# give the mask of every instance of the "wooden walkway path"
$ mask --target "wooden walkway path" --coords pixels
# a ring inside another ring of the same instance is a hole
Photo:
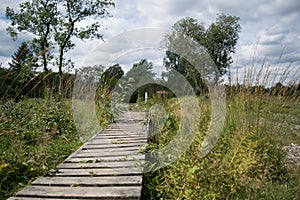
[[[142,169],[139,165],[144,162],[145,156],[142,152],[147,142],[147,130],[144,124],[145,120],[145,113],[139,112],[126,112],[120,119],[113,123],[106,129],[98,133],[58,166],[56,170],[43,177],[37,179],[31,185],[26,187],[15,195],[17,196],[9,198],[9,200],[27,200],[31,199],[48,200],[85,199],[140,199],[142,188]]]

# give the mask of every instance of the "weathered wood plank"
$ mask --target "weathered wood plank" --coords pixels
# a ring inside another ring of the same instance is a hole
[[[109,128],[104,131],[114,131],[119,130],[117,131],[124,130],[130,132],[135,132],[135,130],[138,130],[145,131],[146,129],[144,125],[140,125],[142,124],[140,122],[132,123],[128,123],[128,121],[126,125],[126,123],[115,123],[108,127]],[[134,128],[132,129],[128,129],[130,130],[126,129],[129,127]]]
[[[58,169],[58,170],[55,174],[55,176],[67,176],[69,177],[80,176],[78,177],[83,176],[93,177],[100,176],[109,176],[128,175],[126,176],[133,175],[141,175],[142,173],[142,169],[140,168],[135,168],[131,167],[133,168],[115,168],[95,169]]]
[[[127,127],[129,126],[140,129],[145,130],[146,130],[145,127],[145,125],[140,122],[135,122],[127,123],[129,122],[124,123],[123,124],[120,120],[119,123],[113,123],[109,125],[107,129],[104,130],[121,130],[125,128],[123,127]],[[128,130],[131,131],[131,130],[132,129]]]
[[[87,151],[83,152],[81,151],[74,155],[73,157],[76,158],[83,158],[100,157],[107,157],[124,156],[136,155],[141,154],[136,150],[132,150],[130,151],[119,151],[103,152],[97,152]]]
[[[118,134],[112,135],[106,135],[100,134],[102,135],[98,135],[94,138],[97,139],[118,139],[122,138],[131,139],[147,139],[147,137],[146,136],[132,135],[122,134],[116,135]]]
[[[107,144],[111,144],[118,143],[116,144],[131,143],[144,143],[148,140],[144,139],[137,138],[131,139],[122,138],[112,139],[100,139],[96,138],[89,143],[97,143],[102,144],[100,143]]]
[[[135,151],[140,152],[142,151],[147,147],[143,146],[128,146],[130,147],[116,148],[98,149],[92,148],[90,149],[84,148],[80,151],[77,153],[92,152],[90,153],[105,152],[111,152],[128,151]]]
[[[129,167],[137,167],[142,165],[145,161],[138,162],[136,161],[124,161],[122,162],[109,162],[91,163],[63,163],[58,166],[58,169],[79,169],[90,168],[88,169],[97,168],[112,168]]]
[[[145,140],[141,140],[131,141],[127,140],[129,141],[105,141],[93,140],[86,143],[87,144],[103,145],[118,144],[138,144],[142,145],[145,144]]]
[[[130,128],[133,128],[131,127],[124,127],[124,129],[106,129],[98,133],[99,134],[103,134],[112,135],[116,134],[118,135],[123,134],[130,135],[143,136],[147,135],[147,132],[144,132],[144,130],[135,128],[135,130],[134,131],[130,131]]]
[[[18,193],[17,194],[18,197],[40,197],[40,198],[44,197],[57,198],[74,198],[81,199],[79,198],[99,199],[108,198],[113,199],[117,198],[132,199],[139,199],[141,194],[141,186],[107,187],[62,187],[32,186],[28,186]]]
[[[72,162],[66,163],[66,162],[59,165],[57,169],[94,169],[99,168],[97,169],[104,168],[114,168],[139,167],[145,165],[145,161],[143,160],[136,160],[134,161],[123,161],[105,162],[98,162],[92,163],[86,162],[88,163]]]
[[[42,177],[34,181],[32,185],[38,186],[36,185],[57,186],[92,186],[96,187],[101,186],[108,186],[112,185],[114,186],[131,185],[135,185],[137,186],[142,184],[142,177],[138,175],[135,175],[131,176],[111,176],[105,177],[107,176],[97,177]]]
[[[145,159],[145,155],[141,154],[137,155],[129,156],[124,156],[106,157],[95,157],[81,158],[73,157],[69,158],[64,162],[76,162],[80,163],[91,162],[106,162],[123,161],[136,161],[143,160]]]
[[[130,143],[128,144],[101,144],[103,145],[95,144],[86,144],[81,148],[84,149],[106,149],[117,148],[134,147],[145,147],[146,144],[144,143]]]
[[[34,198],[36,200],[70,200],[70,198],[48,198],[42,197],[44,198]],[[12,197],[7,200],[32,200],[33,198],[34,197]],[[72,200],[81,200],[84,198],[72,198]],[[111,200],[110,198],[106,198],[106,200]],[[105,198],[100,198],[103,200],[105,200]]]

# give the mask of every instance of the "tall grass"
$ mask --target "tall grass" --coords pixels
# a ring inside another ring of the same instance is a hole
[[[75,76],[71,74],[65,74],[63,79],[64,87],[63,99],[59,102],[57,100],[57,81],[58,79],[57,74],[53,73],[40,74],[39,77],[35,77],[19,83],[18,77],[13,77],[8,73],[0,74],[0,90],[4,91],[0,96],[0,199],[6,199],[28,184],[36,178],[49,172],[49,170],[53,169],[80,146],[82,145],[82,141],[77,132],[77,128],[74,122],[71,99],[73,91]],[[96,107],[98,115],[98,122],[100,126],[105,127],[113,120],[107,106],[109,99],[105,97],[105,101],[96,101]],[[100,130],[96,130],[89,134],[93,135]]]
[[[70,154],[77,149],[81,143],[76,132],[76,127],[72,120],[72,116],[69,102],[58,102],[41,99],[23,99],[22,101],[16,102],[11,100],[2,104],[0,110],[0,187],[0,199],[5,199],[12,195],[37,177],[45,174],[51,169],[53,169]]]
[[[299,85],[296,85],[299,80],[299,68],[290,65],[282,71],[264,63],[259,66],[252,65],[244,69],[242,75],[237,73],[230,77],[231,85],[227,85],[227,113],[225,125],[221,136],[212,151],[204,159],[199,157],[202,143],[207,131],[211,113],[211,103],[209,99],[199,97],[199,104],[201,112],[197,134],[189,149],[177,160],[167,167],[145,175],[145,198],[158,199],[298,199],[300,195],[299,189],[300,179],[300,173],[299,163],[289,168],[285,165],[286,152],[281,148],[292,143],[300,144],[299,132],[300,126]],[[150,145],[150,151],[166,145],[172,137],[177,126],[181,123],[173,118],[180,119],[180,110],[171,100],[165,104],[166,108],[170,112],[167,122],[154,143]],[[287,85],[275,84],[279,81]]]

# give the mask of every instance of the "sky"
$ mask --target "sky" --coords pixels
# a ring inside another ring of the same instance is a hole
[[[129,31],[146,28],[158,28],[170,30],[173,24],[184,17],[192,17],[203,23],[206,28],[215,20],[218,13],[233,15],[240,17],[240,23],[242,28],[237,46],[237,50],[233,57],[232,70],[238,70],[246,66],[254,65],[258,67],[263,63],[268,63],[269,67],[279,73],[283,73],[277,68],[291,67],[291,74],[296,74],[296,78],[299,78],[300,71],[296,72],[300,65],[300,0],[253,0],[249,1],[235,0],[226,1],[220,0],[123,0],[115,0],[115,8],[109,9],[113,17],[103,20],[102,32],[104,36],[104,41],[94,41],[83,42],[76,40],[76,48],[67,54],[75,63],[76,68],[85,65],[86,60],[90,58],[97,48],[105,43],[115,45],[107,50],[102,57],[106,57],[120,48],[121,43],[111,43],[110,41]],[[22,41],[27,41],[30,37],[24,34],[20,36],[18,40],[14,41],[7,35],[5,30],[9,23],[5,16],[5,9],[7,5],[16,9],[21,1],[2,0],[0,7],[0,62],[4,67],[11,59],[11,57]],[[136,50],[135,51],[123,54],[115,55],[114,62],[119,62],[128,67],[141,58],[144,54]],[[162,50],[157,49],[155,50],[147,50],[150,60],[158,64],[160,63],[164,54]],[[146,35],[141,37],[143,38],[150,37]]]

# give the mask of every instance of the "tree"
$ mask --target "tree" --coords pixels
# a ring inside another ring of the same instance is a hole
[[[215,78],[215,82],[219,81],[220,76],[225,74],[227,69],[232,62],[231,54],[235,53],[235,49],[241,28],[238,22],[240,18],[233,16],[227,16],[221,13],[217,18],[216,22],[211,24],[206,30],[203,24],[192,18],[184,18],[180,20],[173,25],[171,33],[166,38],[167,47],[180,42],[180,40],[187,38],[192,39],[199,47],[193,53],[192,57],[200,57],[205,55],[204,51],[208,53],[216,66],[216,70],[212,71],[206,69],[205,71],[213,74]],[[203,86],[202,76],[188,60],[180,55],[170,51],[167,51],[164,63],[168,70],[176,70],[180,73],[185,76],[192,86],[199,92]]]
[[[227,16],[224,14],[219,14],[215,23],[212,23],[206,32],[205,36],[205,40],[203,43],[216,65],[219,73],[215,74],[224,75],[227,71],[227,70],[232,63],[232,59],[231,55],[236,52],[236,45],[239,38],[239,32],[241,31],[241,27],[239,23],[238,23],[240,18],[235,16]]]
[[[119,80],[120,79],[121,79],[124,74],[124,72],[119,64],[116,64],[110,67],[106,70],[104,72],[101,76],[100,79],[99,84],[101,89],[107,89],[107,92],[110,93],[114,88]]]
[[[152,85],[147,83],[154,83],[155,74],[153,71],[153,63],[148,61],[147,59],[143,59],[137,63],[134,63],[132,67],[126,74],[125,80],[126,78],[128,83],[131,80],[135,81],[134,82],[135,88],[134,86],[135,91],[132,91],[131,98],[130,96],[129,102],[133,103],[134,101],[135,103],[139,96],[140,97],[144,96],[145,91],[149,91],[149,87]],[[143,85],[148,84],[145,86]]]
[[[153,70],[153,63],[148,61],[147,59],[143,59],[137,63],[133,64],[132,68],[126,73],[126,78],[128,79],[130,78],[134,80],[135,82],[136,83],[141,85],[148,81],[154,80],[155,74],[152,70]]]
[[[7,90],[4,94],[3,92],[4,95],[15,99],[16,100],[21,95],[23,95],[27,93],[29,89],[30,84],[34,79],[35,78],[34,71],[38,66],[36,62],[37,59],[35,57],[32,51],[32,50],[27,43],[23,42],[16,52],[12,55],[12,60],[9,64],[10,68],[7,71],[7,73],[5,83],[8,87],[7,86]]]
[[[174,52],[167,50],[166,52],[166,56],[164,59],[164,64],[167,68],[168,72],[163,73],[163,76],[167,78],[169,82],[176,81],[176,80],[175,70],[184,76],[196,91],[198,95],[204,86],[201,75],[195,68],[187,59],[187,58]],[[186,44],[181,42],[180,40],[185,40],[187,37],[194,40],[203,42],[205,33],[205,29],[203,24],[198,24],[197,20],[188,17],[180,20],[173,25],[171,34],[167,35],[167,44],[169,47],[175,44],[175,45],[184,47]],[[200,57],[203,53],[200,47],[200,51],[195,48],[194,56]]]
[[[51,41],[53,34],[54,28],[57,23],[57,18],[58,13],[57,6],[58,1],[50,0],[33,0],[31,1],[26,1],[19,4],[20,9],[19,12],[15,12],[12,8],[8,7],[6,9],[6,17],[11,20],[11,24],[7,29],[8,34],[15,40],[20,32],[24,32],[33,34],[32,46],[36,54],[40,55],[43,65],[44,72],[48,72],[48,65],[49,61],[54,56],[51,56],[51,49],[53,49],[54,45]]]
[[[55,30],[55,40],[59,46],[58,67],[60,76],[59,87],[59,96],[61,95],[62,85],[62,72],[64,57],[64,53],[71,49],[76,45],[72,41],[72,37],[76,37],[82,40],[95,38],[102,39],[103,35],[99,33],[99,28],[101,27],[101,23],[99,21],[95,21],[89,24],[86,20],[87,25],[83,26],[75,26],[79,23],[92,17],[96,19],[110,16],[107,9],[111,6],[115,6],[113,2],[109,0],[88,0],[84,1],[78,0],[61,0],[64,9],[58,17],[58,22],[57,26]]]
[[[111,0],[35,0],[30,1],[26,1],[19,4],[20,10],[16,13],[12,8],[6,7],[6,15],[11,21],[11,25],[7,28],[7,32],[14,38],[20,33],[25,31],[32,34],[34,38],[32,42],[35,49],[42,57],[44,67],[44,71],[49,70],[47,66],[50,60],[55,57],[54,54],[54,48],[58,47],[58,54],[56,57],[60,78],[59,85],[59,100],[61,96],[63,68],[64,62],[64,56],[67,51],[75,47],[75,44],[71,38],[76,37],[82,40],[96,38],[103,38],[99,31],[101,24],[97,19],[107,17],[109,17],[108,8],[115,5]],[[94,19],[91,24],[86,20],[93,18]]]
[[[49,70],[48,64],[54,57],[52,51],[55,45],[52,40],[54,28],[57,24],[57,18],[56,18],[59,13],[58,9],[58,1],[48,0],[34,0],[30,1],[26,1],[19,4],[20,9],[19,12],[15,12],[12,8],[6,7],[6,17],[11,20],[11,25],[7,29],[8,34],[16,40],[18,33],[25,32],[33,34],[32,47],[35,54],[39,56],[46,76],[48,76]],[[49,79],[47,79],[47,96],[50,97],[51,83]]]
[[[31,76],[33,72],[38,66],[36,62],[37,61],[31,49],[29,48],[27,43],[23,42],[16,52],[12,56],[12,61],[9,63],[10,69],[14,74],[21,77],[22,78],[26,77]]]

